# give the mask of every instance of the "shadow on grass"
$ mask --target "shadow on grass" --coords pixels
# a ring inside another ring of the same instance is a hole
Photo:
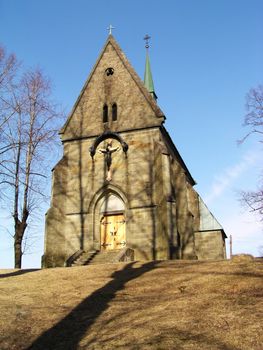
[[[118,337],[122,340],[122,344],[116,347],[119,349],[130,349],[134,350],[147,349],[151,349],[155,350],[162,349],[168,350],[199,349],[226,350],[240,350],[240,348],[227,343],[227,341],[222,341],[222,334],[219,339],[216,336],[215,332],[211,334],[199,333],[192,331],[190,327],[187,331],[182,330],[177,327],[167,325],[166,329],[162,328],[160,332],[153,329],[150,339],[137,338],[136,341],[127,337],[127,331],[119,332]],[[112,349],[115,347],[110,347],[112,342],[116,342],[116,332],[113,330],[114,335],[110,335],[107,337],[103,337],[99,336],[94,338],[83,346],[83,349],[94,349],[96,345],[96,349],[102,348],[103,349]],[[142,329],[146,326],[142,323]],[[127,321],[132,325],[132,321]],[[105,329],[107,329],[107,324],[105,324]],[[153,334],[157,331],[158,335]],[[156,319],[156,323],[158,323],[158,319]],[[107,322],[115,321],[113,320]],[[138,334],[140,333],[138,329]]]
[[[19,270],[8,273],[2,274],[0,274],[0,278],[5,278],[10,277],[17,276],[32,272],[38,271],[40,269],[22,269],[24,270]]]
[[[111,277],[114,278],[104,286],[94,292],[75,307],[71,312],[55,325],[37,338],[26,350],[36,350],[53,350],[58,349],[69,350],[73,350],[77,349],[79,343],[89,328],[104,311],[109,307],[109,303],[115,298],[117,292],[123,289],[126,283],[134,279],[155,268],[159,261],[152,261],[137,268],[132,267],[136,263],[133,262],[125,266],[122,270],[114,272]]]

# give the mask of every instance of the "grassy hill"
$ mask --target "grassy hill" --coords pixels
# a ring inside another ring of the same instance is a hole
[[[262,259],[249,260],[238,261],[195,262],[191,261],[157,261],[134,263],[123,263],[40,270],[0,270],[0,350],[35,349],[51,350],[58,349],[64,350],[85,349],[177,349],[229,349],[263,350],[262,311],[263,282]]]

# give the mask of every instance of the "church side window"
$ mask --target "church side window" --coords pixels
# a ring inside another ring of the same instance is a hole
[[[117,105],[115,102],[112,106],[112,120],[115,121],[117,120]]]
[[[108,121],[108,108],[107,104],[104,104],[103,109],[103,123],[109,122]]]

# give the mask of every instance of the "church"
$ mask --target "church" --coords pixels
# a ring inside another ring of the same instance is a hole
[[[110,33],[102,50],[65,124],[60,131],[63,148],[63,156],[53,170],[51,203],[46,215],[44,254],[42,258],[42,267],[49,267],[83,265],[97,261],[105,263],[119,261],[185,259],[226,259],[225,241],[226,235],[223,228],[209,210],[194,188],[195,182],[165,127],[165,115],[158,106],[151,71],[148,50],[148,36],[146,36],[146,60],[144,82],[140,79],[111,33]]]

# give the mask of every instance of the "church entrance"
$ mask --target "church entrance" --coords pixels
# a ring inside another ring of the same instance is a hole
[[[101,223],[101,227],[100,231],[101,235],[101,250],[110,250],[121,249],[126,246],[126,242],[125,221],[123,213],[118,215],[106,215],[102,218]]]
[[[112,250],[121,249],[126,246],[126,234],[125,211],[125,206],[123,202],[120,197],[112,193],[105,196],[100,209],[100,246],[100,250]]]

